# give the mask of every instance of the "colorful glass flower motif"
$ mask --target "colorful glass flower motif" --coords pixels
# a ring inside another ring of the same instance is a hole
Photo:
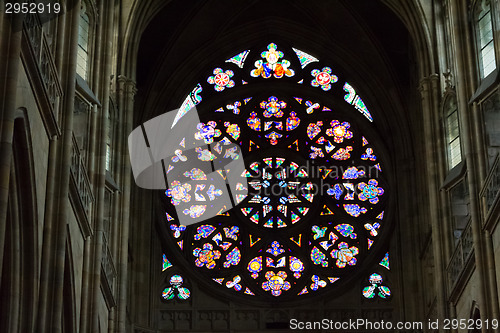
[[[211,144],[214,140],[213,139],[214,137],[218,137],[222,134],[220,130],[215,128],[218,124],[214,121],[209,121],[206,125],[203,123],[199,123],[197,126],[198,132],[195,133],[195,139],[198,140],[205,140],[203,141],[207,144]]]
[[[230,289],[230,288],[234,288],[235,290],[240,291],[242,288],[241,284],[238,283],[241,282],[241,277],[238,275],[236,275],[233,279],[232,281],[227,281],[226,283],[226,287]]]
[[[278,144],[278,139],[279,139],[284,136],[283,135],[278,133],[274,131],[272,132],[267,134],[264,136],[268,139],[270,139],[270,143],[271,145],[275,145]]]
[[[240,107],[242,105],[240,101],[235,101],[235,102],[231,104],[227,104],[226,107],[229,110],[233,110],[234,115],[235,114],[239,114],[240,112],[239,106]]]
[[[183,212],[185,215],[189,215],[190,217],[194,219],[199,217],[204,213],[206,209],[206,205],[191,205],[189,209],[184,209]]]
[[[265,275],[267,281],[262,284],[262,288],[266,291],[271,291],[273,296],[277,296],[281,295],[282,291],[286,291],[290,289],[291,285],[286,279],[287,275],[284,271],[280,271],[276,274],[272,271],[268,271]]]
[[[316,265],[320,265],[320,263],[323,267],[327,267],[328,266],[328,262],[324,253],[321,252],[317,247],[313,247],[313,248],[311,251],[311,258],[312,262]]]
[[[226,127],[226,131],[234,140],[238,140],[238,139],[240,136],[241,130],[240,132],[240,127],[236,124],[232,124],[229,122],[225,122],[224,125]]]
[[[364,288],[362,292],[362,293],[365,298],[372,299],[377,295],[381,298],[385,299],[389,297],[390,297],[391,293],[390,289],[388,287],[384,286],[381,285],[383,281],[382,276],[376,273],[372,273],[369,278],[369,282],[371,285]],[[378,293],[375,292],[378,290]]]
[[[350,127],[350,123],[348,122],[344,122],[340,123],[338,120],[334,120],[329,124],[333,127],[331,128],[326,130],[326,134],[329,136],[333,136],[333,140],[337,143],[341,143],[346,139],[350,139],[353,137],[353,133],[347,129],[351,128]]]
[[[310,146],[311,151],[312,151],[309,155],[309,156],[311,159],[322,158],[324,157],[324,154],[321,148],[316,147],[312,146]]]
[[[371,236],[376,237],[378,235],[378,231],[377,231],[380,227],[381,226],[380,223],[377,222],[373,224],[367,223],[364,225],[365,229],[369,231]]]
[[[247,123],[249,127],[255,131],[260,131],[261,129],[261,119],[258,117],[256,112],[252,112],[251,111],[250,116],[247,120]]]
[[[241,253],[238,247],[234,247],[232,251],[226,255],[226,260],[223,265],[226,268],[230,267],[232,265],[238,265],[240,261],[241,257]]]
[[[373,154],[373,149],[371,148],[367,148],[366,151],[366,153],[361,155],[361,159],[364,160],[369,160],[374,161],[378,158],[374,155]]]
[[[298,117],[297,116],[296,112],[292,111],[291,110],[290,115],[286,120],[286,131],[291,131],[298,127],[300,123],[300,118]]]
[[[346,160],[350,158],[350,153],[353,149],[353,147],[351,146],[346,146],[346,148],[339,148],[332,156],[334,159],[339,160]]]
[[[367,209],[363,207],[361,207],[357,204],[344,204],[344,210],[350,215],[354,217],[359,217],[362,212],[363,214],[367,212]]]
[[[188,299],[190,296],[190,291],[188,288],[182,287],[183,282],[183,278],[179,275],[173,275],[170,280],[170,283],[171,287],[165,288],[162,293],[162,297],[167,300],[171,300],[175,298],[175,296],[182,300]]]
[[[320,287],[322,288],[326,286],[327,284],[325,281],[320,279],[319,276],[315,275],[314,274],[311,278],[311,279],[313,282],[310,287],[311,289],[311,290],[315,291],[319,289]]]
[[[187,171],[183,173],[184,176],[189,178],[192,180],[205,180],[207,179],[206,175],[204,171],[198,168],[194,168],[190,171]]]
[[[348,224],[340,224],[336,226],[335,225],[335,230],[336,230],[343,236],[347,238],[348,237],[352,239],[356,239],[358,234],[354,233],[354,228],[352,225]]]
[[[215,68],[213,72],[214,76],[212,76],[208,77],[207,82],[210,84],[214,84],[214,89],[219,92],[223,91],[226,88],[231,88],[235,86],[235,82],[231,79],[233,77],[234,73],[232,70],[228,70],[224,71],[220,68]]]
[[[225,235],[228,238],[230,238],[234,240],[237,240],[238,238],[239,227],[235,226],[231,226],[231,228],[223,228]]]
[[[203,246],[203,249],[197,248],[193,249],[193,255],[198,258],[194,261],[197,267],[201,267],[205,266],[209,269],[213,269],[216,265],[215,261],[221,257],[221,254],[219,250],[213,250],[213,245],[209,243],[205,243]]]
[[[179,238],[181,236],[181,232],[185,231],[186,230],[186,226],[182,225],[171,224],[170,227],[171,231],[172,230],[174,238]]]
[[[177,155],[171,158],[171,159],[173,163],[176,163],[180,161],[184,162],[187,161],[187,157],[181,154],[183,154],[183,153],[181,149],[178,149],[174,151],[174,154]]]
[[[331,254],[332,258],[337,259],[336,263],[337,267],[342,268],[346,267],[346,264],[353,266],[357,263],[357,259],[355,257],[359,252],[358,248],[354,246],[350,247],[346,242],[342,242],[338,244],[338,250],[336,249],[332,250]]]
[[[374,179],[370,179],[367,184],[363,182],[359,184],[358,185],[358,189],[362,191],[360,192],[358,196],[361,201],[365,201],[367,200],[372,204],[377,204],[379,201],[379,196],[383,195],[384,191],[383,187],[378,187],[378,181]]]
[[[202,238],[206,238],[210,236],[216,228],[214,226],[210,225],[202,225],[197,228],[197,234],[195,234],[193,238],[196,240],[198,240]]]
[[[321,71],[317,69],[311,70],[311,74],[314,78],[311,82],[312,87],[317,87],[321,86],[321,90],[327,91],[331,89],[331,84],[336,82],[338,81],[338,77],[336,75],[332,75],[332,71],[330,67],[324,67]]]
[[[248,271],[251,272],[251,277],[255,279],[257,278],[259,273],[262,269],[262,257],[258,256],[260,257],[256,257],[251,260],[248,265],[247,268]]]
[[[271,254],[274,256],[276,256],[283,253],[285,250],[281,248],[281,246],[278,241],[273,241],[270,248],[267,249],[266,252]]]
[[[266,79],[271,77],[273,74],[275,78],[281,78],[285,75],[289,77],[293,76],[296,73],[291,69],[289,67],[291,63],[287,60],[283,59],[282,61],[278,61],[284,56],[283,52],[277,50],[277,44],[272,43],[267,46],[268,51],[261,52],[261,57],[266,61],[260,60],[256,61],[255,64],[256,69],[253,69],[250,74],[252,77],[256,77],[261,76]]]
[[[327,190],[327,194],[335,197],[336,200],[339,200],[343,192],[343,189],[341,185],[337,184],[335,184],[334,187]]]
[[[216,159],[217,157],[212,153],[209,150],[201,148],[202,147],[196,147],[195,150],[198,154],[198,159],[202,161],[211,161]]]
[[[301,272],[304,270],[304,266],[301,260],[297,258],[292,256],[291,258],[290,256],[290,264],[289,262],[290,270],[294,273],[294,277],[298,279],[301,275]]]
[[[312,230],[314,233],[314,237],[313,235],[314,240],[316,240],[325,236],[325,232],[327,231],[327,227],[325,227],[321,228],[315,225],[313,227],[312,225]]]
[[[179,205],[181,201],[184,202],[189,202],[191,199],[191,195],[188,193],[191,189],[191,185],[186,183],[182,184],[178,181],[173,181],[171,184],[171,188],[167,190],[166,191],[165,193],[167,197],[171,197],[171,203],[174,205]]]
[[[322,121],[317,121],[319,122],[309,124],[307,130],[307,134],[310,139],[312,139],[316,136],[321,132],[321,130],[320,126],[324,125]]]
[[[306,111],[308,115],[313,113],[315,109],[319,109],[320,108],[320,104],[318,103],[314,103],[308,100],[305,103],[307,107]]]
[[[260,107],[265,110],[263,114],[264,117],[269,118],[273,116],[279,118],[283,117],[283,111],[282,109],[286,108],[287,104],[283,101],[279,101],[277,97],[273,96],[270,96],[267,102],[263,100],[260,104]]]
[[[239,150],[237,146],[234,146],[230,148],[227,148],[224,154],[223,158],[230,158],[234,160],[238,159],[239,157],[238,152]]]
[[[215,200],[215,198],[222,195],[223,193],[224,192],[220,189],[215,189],[215,187],[212,183],[209,187],[208,191],[207,189],[207,194],[209,198],[210,202],[211,201]]]
[[[349,167],[346,171],[344,171],[342,178],[345,179],[357,179],[365,176],[365,171],[363,170],[358,170],[354,165],[353,167]]]

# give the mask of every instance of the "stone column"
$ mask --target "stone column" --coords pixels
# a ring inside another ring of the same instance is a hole
[[[438,164],[439,160],[436,154],[435,140],[427,139],[425,142],[425,150],[426,154],[425,158],[427,167],[429,215],[431,221],[432,237],[432,243],[435,261],[435,281],[437,301],[437,308],[438,318],[441,320],[447,317],[446,289],[439,286],[447,286],[445,270],[446,263],[444,261],[443,236],[441,219],[440,214],[440,198],[439,191],[440,185],[438,169]],[[437,90],[438,85],[435,81],[439,80],[438,74],[432,74],[421,81],[420,91],[422,98],[422,104],[424,127],[425,132],[423,137],[432,138],[436,135],[436,130],[435,115],[440,111],[436,109],[438,96],[439,94]]]
[[[127,149],[127,142],[124,138],[127,137],[123,128],[125,123],[126,114],[117,109],[116,118],[114,119],[118,124],[112,140],[112,146],[115,155],[111,166],[113,171],[113,176],[116,181],[118,181],[119,190],[113,194],[112,213],[112,241],[111,252],[114,260],[118,265],[119,259],[120,232],[122,227],[121,212],[121,208],[123,185],[121,182],[123,170],[121,156],[124,149]],[[114,308],[110,323],[110,328],[109,332],[115,332],[119,313],[118,309],[120,306],[118,303],[118,306]],[[123,105],[123,90],[119,96],[115,96],[122,98],[116,102],[120,105]],[[115,296],[118,297],[118,290],[116,290]],[[117,282],[119,279],[117,276]]]
[[[80,4],[78,0],[76,5],[69,9],[67,20],[67,34],[68,38],[67,51],[67,62],[63,63],[63,68],[62,77],[66,79],[63,81],[64,93],[62,105],[62,139],[59,143],[60,151],[60,156],[59,165],[60,167],[57,198],[54,203],[58,205],[57,213],[54,217],[57,225],[57,228],[54,257],[54,276],[52,288],[53,293],[52,302],[52,312],[51,321],[47,331],[50,332],[61,332],[62,328],[61,326],[63,309],[63,298],[64,276],[65,264],[68,216],[71,212],[71,207],[68,199],[70,175],[72,150],[73,148],[73,122],[75,91],[77,55],[78,45],[78,36],[80,13]]]
[[[116,332],[126,332],[126,316],[128,273],[128,250],[129,234],[130,214],[130,190],[133,185],[129,154],[128,151],[128,145],[124,144],[121,153],[121,160],[122,176],[120,180],[123,189],[120,203],[121,209],[121,214],[120,219],[122,224],[120,234],[118,255],[119,255],[117,268],[118,274],[118,302],[118,318],[116,326]],[[128,136],[132,131],[134,103],[134,97],[136,93],[135,82],[123,76],[118,76],[120,99],[121,104],[119,108],[124,116],[123,133],[123,137],[118,139],[125,143],[128,142]]]
[[[106,141],[109,129],[109,103],[112,51],[113,34],[114,30],[113,21],[114,17],[113,4],[111,1],[101,1],[99,9],[101,16],[99,39],[98,43],[101,44],[100,54],[95,65],[95,72],[99,74],[94,78],[95,82],[94,89],[98,94],[102,107],[101,112],[93,114],[97,117],[95,132],[96,141],[94,141],[94,156],[96,156],[94,165],[93,180],[97,201],[97,205],[95,213],[94,254],[94,258],[92,276],[92,286],[91,291],[92,295],[91,318],[91,332],[97,332],[99,329],[99,315],[105,316],[109,318],[109,314],[99,313],[98,301],[101,293],[101,264],[103,255],[104,237],[105,184],[106,170]]]
[[[89,323],[90,323],[89,309],[91,296],[90,289],[91,272],[92,253],[92,240],[89,236],[85,241],[84,245],[83,258],[83,267],[81,299],[80,317],[80,321],[79,332],[82,333],[88,332]]]

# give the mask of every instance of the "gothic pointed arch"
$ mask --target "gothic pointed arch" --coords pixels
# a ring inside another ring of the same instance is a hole
[[[7,218],[7,229],[3,263],[3,269],[1,285],[1,310],[10,316],[2,316],[5,320],[0,320],[1,330],[12,331],[28,331],[32,330],[33,321],[20,320],[20,318],[32,318],[36,315],[37,301],[36,296],[38,288],[37,284],[38,278],[38,256],[37,215],[36,194],[34,181],[35,175],[32,152],[31,134],[27,111],[23,108],[19,108],[16,113],[14,124],[13,143],[13,157],[11,167],[11,179],[9,189],[9,208]]]

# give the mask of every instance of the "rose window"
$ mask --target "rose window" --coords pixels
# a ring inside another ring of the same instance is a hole
[[[186,170],[182,175],[194,181],[189,184],[178,181],[170,185],[164,196],[166,218],[161,225],[166,253],[176,253],[177,263],[200,283],[228,298],[242,301],[261,302],[277,301],[290,302],[327,293],[341,293],[354,280],[366,284],[365,267],[380,260],[380,255],[386,252],[386,244],[391,231],[390,186],[386,172],[390,167],[384,160],[384,151],[373,125],[372,114],[354,86],[346,82],[331,63],[324,62],[302,51],[271,43],[260,49],[246,50],[207,70],[205,78],[187,97],[177,114],[180,118],[196,104],[200,119],[196,133],[185,140],[197,140],[211,146],[199,148],[192,154],[179,153],[174,160],[165,162],[165,169]],[[239,171],[237,185],[231,185],[231,175],[219,170],[204,170],[207,175],[212,171],[227,182],[213,188],[194,183],[203,181],[201,171],[187,166],[202,162],[213,163],[214,169],[221,158],[237,158],[232,145],[238,145],[244,160],[244,169]],[[179,221],[178,207],[204,205],[207,212],[223,197],[232,201],[207,218],[198,210],[180,213],[202,222],[183,227]],[[371,281],[370,298],[380,288],[382,282]]]

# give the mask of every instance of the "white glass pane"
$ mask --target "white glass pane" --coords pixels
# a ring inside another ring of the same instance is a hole
[[[484,18],[488,18],[488,20],[484,19],[484,22],[480,21],[479,30],[480,39],[480,43],[481,49],[493,39],[493,34],[491,21],[491,17],[492,16],[488,15]]]
[[[87,79],[87,58],[88,58],[87,54],[83,49],[79,47],[78,49],[77,58],[77,72],[82,78]]]
[[[450,142],[457,138],[459,135],[459,133],[458,112],[455,110],[447,119],[447,132],[448,142]]]
[[[496,68],[494,46],[493,42],[490,42],[489,44],[484,47],[481,51],[481,58],[482,76],[483,78],[487,76]]]
[[[454,167],[460,163],[462,159],[461,152],[460,140],[461,139],[457,138],[455,140],[450,143],[449,150],[449,157],[450,169]]]

